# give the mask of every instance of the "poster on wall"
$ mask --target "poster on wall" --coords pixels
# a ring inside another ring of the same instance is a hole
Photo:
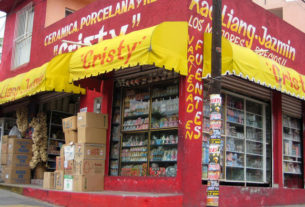
[[[221,136],[221,108],[222,100],[220,94],[211,94],[210,97],[210,130],[211,134],[209,141],[209,156],[208,175],[207,198],[207,206],[218,206],[219,202],[219,181],[221,172],[220,161],[222,145]]]

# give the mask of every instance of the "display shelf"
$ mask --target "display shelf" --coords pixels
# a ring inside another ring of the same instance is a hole
[[[289,157],[298,158],[303,158],[300,156],[290,155],[284,154],[282,155],[285,157]]]
[[[151,175],[150,169],[155,172],[162,168],[164,173],[166,168],[176,165],[177,161],[169,158],[177,158],[178,134],[179,90],[176,79],[175,81],[164,83],[164,85],[158,85],[140,86],[136,88],[131,87],[119,89],[121,94],[116,97],[114,102],[121,104],[115,104],[121,106],[120,111],[116,109],[116,121],[123,124],[113,124],[112,127],[116,126],[121,128],[116,128],[117,135],[112,137],[120,137],[120,142],[111,141],[113,143],[120,143],[118,163],[113,163],[112,167],[118,167],[118,174],[124,176],[144,176]],[[110,175],[116,175],[117,171],[112,171],[110,166]],[[152,176],[158,176],[158,174],[153,173]],[[120,122],[118,116],[121,116]],[[163,173],[162,176],[168,176]]]
[[[157,147],[161,146],[168,147],[177,147],[178,143],[174,143],[176,144],[152,144],[149,146],[153,147]]]
[[[57,141],[64,142],[66,141],[63,139],[49,138],[49,140]]]
[[[246,154],[251,156],[262,157],[264,155],[260,154],[250,153],[247,152]]]
[[[299,128],[291,127],[287,126],[283,126],[283,128],[294,130],[298,131],[302,130]]]
[[[136,115],[124,116],[124,119],[134,119],[140,117],[147,117],[150,115],[147,113],[145,114],[140,114]]]
[[[120,162],[125,163],[146,163],[147,161],[148,160],[138,161],[123,161],[123,160]]]
[[[287,160],[283,160],[283,162],[297,163],[301,164],[302,162],[301,161]]]
[[[301,171],[300,173],[287,172],[284,172],[284,174],[298,175],[302,175]]]
[[[58,150],[61,146],[65,142],[64,135],[62,128],[62,119],[72,115],[72,114],[64,112],[56,111],[50,111],[50,113],[48,115],[49,122],[48,125],[48,153],[48,157],[47,161],[54,160],[54,156],[58,156],[60,155],[60,151]],[[49,168],[49,170],[52,170],[52,168]]]
[[[165,163],[170,162],[175,163],[178,161],[176,160],[150,160],[150,162],[154,162],[163,163],[161,162]]]
[[[292,141],[292,142],[296,142],[300,143],[301,141],[302,140],[298,140],[287,138],[284,137],[283,140]]]
[[[228,152],[241,154],[244,154],[244,152],[237,151],[227,150],[225,151]]]
[[[266,110],[267,104],[262,102],[229,92],[225,92],[222,96],[223,100],[222,118],[223,116],[222,128],[225,146],[223,154],[224,158],[224,161],[220,161],[223,171],[223,181],[227,182],[256,183],[266,183],[267,181],[266,177],[267,171],[266,163],[267,159],[266,152],[267,147],[266,136],[267,133],[265,125],[266,121]],[[202,178],[207,177],[207,169],[209,158],[208,148],[203,144],[202,146],[203,150],[202,165]],[[203,110],[204,116],[203,131],[209,134],[209,113],[208,106],[206,103]],[[203,139],[203,143],[208,141]]]
[[[231,124],[243,126],[245,125],[242,123],[240,123],[232,121],[228,121],[226,122]]]

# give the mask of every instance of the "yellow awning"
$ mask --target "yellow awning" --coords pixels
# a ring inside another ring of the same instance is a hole
[[[72,53],[67,53],[55,57],[49,62],[39,67],[33,69],[29,71],[18,75],[0,82],[0,104],[19,99],[24,97],[29,96],[36,94],[40,92],[49,91],[63,92],[81,94],[85,94],[85,89],[73,85],[68,83],[69,73],[68,66],[69,68],[69,63]]]
[[[227,40],[223,38],[222,41],[222,75],[234,75],[254,82],[260,85],[268,87],[282,92],[289,95],[305,100],[305,76],[299,73],[293,69],[283,66],[274,61],[264,57],[260,56],[250,49],[234,44]],[[207,78],[211,76],[211,45],[212,35],[207,33],[204,36],[204,63],[203,78]]]
[[[126,35],[119,36],[113,39],[105,40],[95,45],[78,49],[72,56],[70,63],[70,82],[101,74],[112,71],[140,65],[154,65],[158,67],[164,67],[165,69],[172,70],[183,75],[187,75],[187,52],[188,30],[186,22],[165,22],[155,26],[130,33]]]

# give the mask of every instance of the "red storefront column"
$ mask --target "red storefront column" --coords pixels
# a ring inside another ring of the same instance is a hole
[[[303,188],[305,187],[305,167],[304,163],[305,155],[305,140],[304,142],[305,134],[305,103],[303,100],[302,106],[302,110],[303,124],[302,126],[303,132],[302,136],[303,140],[303,183],[304,187]]]
[[[276,91],[274,91],[272,95],[272,108],[273,128],[273,158],[274,162],[273,169],[273,182],[274,186],[283,187],[283,183],[282,152],[282,108],[281,93]]]

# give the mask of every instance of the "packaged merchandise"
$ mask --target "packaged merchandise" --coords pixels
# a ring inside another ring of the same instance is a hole
[[[3,177],[4,182],[8,184],[30,184],[30,168],[10,167],[6,167],[2,169]]]
[[[73,143],[77,143],[78,141],[78,135],[77,131],[73,130],[67,130],[64,132],[65,136],[65,142],[68,144]]]
[[[99,160],[93,159],[84,159],[82,160],[74,161],[74,167],[73,174],[75,175],[92,174],[100,174],[104,175],[105,167],[105,160],[103,160],[97,159]]]
[[[58,190],[63,190],[64,185],[63,181],[64,183],[64,171],[60,170],[61,171],[55,171],[54,173],[54,177],[55,189]]]
[[[33,143],[31,139],[25,139],[12,138],[8,139],[8,153],[23,154],[31,154],[32,152],[32,145]]]
[[[100,174],[96,174],[93,176],[89,174],[85,174],[81,175],[73,175],[73,191],[79,192],[92,191],[100,191],[104,190],[104,175]]]

